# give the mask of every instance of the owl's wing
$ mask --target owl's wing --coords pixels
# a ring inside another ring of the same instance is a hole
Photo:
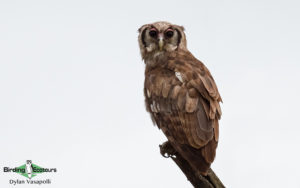
[[[218,141],[219,129],[218,121],[221,115],[221,111],[219,102],[222,101],[215,82],[207,68],[199,61],[195,58],[176,57],[176,60],[170,60],[168,63],[167,68],[172,71],[163,74],[165,77],[153,79],[149,79],[149,83],[145,83],[145,95],[147,95],[149,102],[146,102],[148,111],[150,112],[156,124],[164,131],[170,141],[173,139],[182,144],[186,144],[197,149],[202,148],[201,151],[203,156],[208,163],[211,163],[214,159],[216,146]]]

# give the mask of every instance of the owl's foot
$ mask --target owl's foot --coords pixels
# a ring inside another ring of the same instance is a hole
[[[171,157],[175,157],[176,151],[173,147],[169,141],[164,142],[163,144],[159,145],[160,149],[160,152],[163,157],[167,158]]]

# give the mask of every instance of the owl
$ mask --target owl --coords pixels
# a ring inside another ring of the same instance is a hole
[[[211,74],[205,65],[197,59],[188,51],[186,37],[183,27],[166,22],[156,22],[151,24],[146,24],[138,29],[139,34],[138,39],[141,55],[145,65],[145,73],[144,90],[146,109],[149,112],[154,123],[164,134],[173,148],[185,159],[194,170],[202,175],[206,176],[212,162],[214,161],[219,137],[219,120],[221,116],[220,102],[222,101],[215,82]]]

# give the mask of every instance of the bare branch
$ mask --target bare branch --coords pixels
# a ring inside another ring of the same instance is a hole
[[[204,176],[196,172],[192,168],[186,160],[177,152],[175,150],[168,141],[160,145],[160,152],[164,158],[171,158],[177,165],[180,168],[187,178],[195,188],[225,188],[225,187],[220,180],[213,171],[212,169],[209,169],[208,175]]]

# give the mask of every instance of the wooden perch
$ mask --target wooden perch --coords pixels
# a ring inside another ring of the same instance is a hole
[[[212,169],[209,169],[207,177],[195,172],[186,160],[177,152],[175,150],[168,141],[166,142],[165,142],[161,145],[159,145],[160,149],[160,153],[161,153],[163,157],[172,159],[182,171],[194,187],[195,188],[225,188],[225,187],[213,171]]]

